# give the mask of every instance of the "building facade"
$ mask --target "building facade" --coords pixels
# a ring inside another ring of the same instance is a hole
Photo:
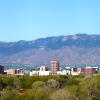
[[[51,75],[57,75],[57,71],[59,71],[59,62],[56,60],[52,60],[51,63]]]
[[[8,69],[7,71],[7,75],[15,75],[16,73],[16,69]]]
[[[40,65],[40,71],[46,71],[46,66],[42,65],[41,67]]]

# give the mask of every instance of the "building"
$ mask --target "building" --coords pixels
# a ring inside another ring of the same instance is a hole
[[[100,74],[100,67],[98,67],[98,74]]]
[[[71,70],[71,75],[79,75],[78,71],[76,67],[72,67]]]
[[[21,76],[25,75],[24,71],[22,70],[24,69],[16,69],[16,74],[15,72],[16,76]]]
[[[63,71],[57,71],[57,75],[69,75],[69,73],[65,70],[61,70]]]
[[[38,75],[41,76],[46,76],[50,75],[50,71],[37,71]]]
[[[46,71],[46,66],[42,65],[40,68],[40,71]]]
[[[50,75],[50,71],[32,71],[31,73],[30,71],[30,76],[35,75],[42,76],[46,76]]]
[[[85,67],[83,71],[84,76],[85,75],[89,75],[96,74],[98,73],[98,67]]]
[[[4,74],[4,66],[0,65],[0,74]]]
[[[98,72],[98,67],[92,67],[88,66],[86,67],[78,67],[74,68],[74,66],[71,70],[71,75],[81,75],[79,74],[88,75],[97,74]]]
[[[8,69],[7,71],[7,75],[15,75],[16,73],[16,69]]]
[[[71,70],[71,75],[77,75],[84,74],[84,68],[80,67],[72,67]]]
[[[57,71],[57,75],[71,75],[71,67],[67,67],[69,66],[63,68],[62,66],[61,70]]]
[[[14,75],[18,76],[29,75],[29,71],[28,70],[20,69],[8,69],[5,71],[7,74],[8,75]]]
[[[59,71],[59,62],[56,60],[52,60],[51,63],[51,75],[57,75],[57,71]]]

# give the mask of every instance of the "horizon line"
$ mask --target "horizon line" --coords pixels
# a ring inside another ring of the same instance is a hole
[[[13,41],[11,40],[12,41],[6,40],[4,40],[0,41],[0,42],[4,43],[2,42],[6,43],[10,43],[13,42],[11,43],[15,42],[26,41],[35,41],[35,40],[48,38],[54,37],[67,36],[82,35],[100,35],[99,33],[95,34],[94,32],[94,34],[88,33],[77,33],[73,34],[69,34],[63,35],[65,34],[60,35],[56,35],[43,37],[39,37],[35,39],[31,40],[32,39],[29,40],[21,39]]]

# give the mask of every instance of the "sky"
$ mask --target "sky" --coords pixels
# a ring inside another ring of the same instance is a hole
[[[51,36],[67,35],[79,33],[96,34],[100,34],[100,0],[0,0],[0,41],[10,41],[29,40],[34,40],[38,38],[43,38]]]

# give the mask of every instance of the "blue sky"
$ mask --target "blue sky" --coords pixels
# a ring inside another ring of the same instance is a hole
[[[9,41],[28,40],[33,40],[39,38],[51,36],[66,35],[78,33],[98,34],[100,34],[100,0],[0,0],[0,41]]]

